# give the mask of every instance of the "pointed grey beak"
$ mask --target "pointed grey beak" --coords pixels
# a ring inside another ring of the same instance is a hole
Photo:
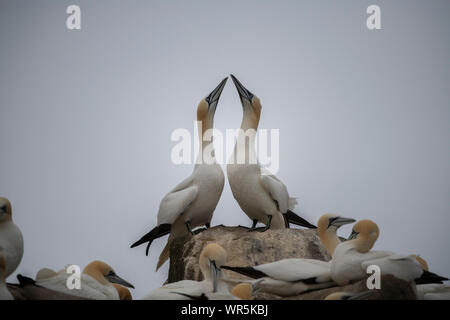
[[[353,230],[352,231],[352,232],[348,239],[349,240],[351,240],[356,239],[359,233],[360,232],[357,232]]]
[[[217,292],[218,282],[217,278],[221,271],[220,268],[217,267],[215,261],[213,260],[210,261],[210,266],[212,278],[213,286],[213,292]]]
[[[251,104],[252,99],[254,95],[249,90],[245,88],[235,76],[231,74],[232,75],[230,75],[235,85],[241,100],[241,103],[244,104],[244,99],[248,100]]]
[[[209,108],[213,107],[212,106],[216,107],[219,99],[227,81],[228,77],[226,77],[226,78],[222,80],[218,86],[205,98],[205,100],[208,104]]]
[[[373,294],[374,292],[374,290],[370,290],[368,291],[361,292],[350,296],[347,300],[359,300],[367,297]]]
[[[257,293],[262,290],[262,285],[261,285],[264,280],[265,279],[262,279],[258,280],[253,283],[252,284],[252,296],[253,296]]]
[[[134,286],[114,273],[113,274],[109,274],[104,277],[108,280],[108,281],[112,283],[116,283],[124,286],[127,287],[134,289]]]
[[[337,218],[330,219],[328,227],[333,226],[338,228],[342,226],[348,224],[353,223],[357,220],[351,218],[339,217],[335,217]]]

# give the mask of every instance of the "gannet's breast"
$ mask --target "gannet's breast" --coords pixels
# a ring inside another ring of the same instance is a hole
[[[201,281],[183,280],[176,282],[167,284],[162,287],[156,289],[152,291],[142,298],[142,300],[188,300],[191,299],[175,292],[187,294],[194,296],[198,296],[207,290],[207,285],[206,281]],[[211,291],[211,284],[209,289]]]
[[[22,234],[19,228],[11,221],[0,224],[0,252],[5,256],[6,262],[6,277],[7,277],[14,272],[20,263],[23,255],[23,251],[24,247]]]
[[[2,282],[0,282],[0,300],[14,300],[13,296],[12,295],[7,288],[7,287],[6,283]]]
[[[37,286],[38,285],[49,289],[67,294],[90,299],[99,300],[119,300],[119,296],[117,290],[111,284],[107,285],[103,285],[95,279],[88,275],[83,273],[81,275],[81,284],[80,289],[74,289],[70,290],[67,286],[67,278],[70,275],[64,272],[58,272],[55,276],[35,281]]]

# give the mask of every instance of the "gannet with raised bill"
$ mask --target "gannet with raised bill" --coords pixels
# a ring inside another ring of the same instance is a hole
[[[310,228],[316,228],[311,224],[291,211],[297,203],[296,198],[291,198],[285,185],[274,175],[270,173],[257,162],[257,156],[255,150],[255,140],[262,107],[259,98],[243,86],[235,76],[231,75],[239,95],[243,109],[243,118],[233,153],[227,165],[227,172],[228,178],[233,195],[241,208],[245,213],[253,222],[251,230],[264,231],[268,229],[282,229],[288,227],[290,223]],[[254,228],[258,222],[264,223],[266,226],[262,228]],[[246,137],[248,137],[248,145],[246,142]]]
[[[416,258],[409,255],[404,255],[386,251],[371,251],[372,248],[379,236],[379,229],[376,223],[370,220],[361,220],[354,225],[349,240],[338,245],[335,250],[331,264],[331,275],[333,280],[339,285],[343,285],[366,278],[368,275],[366,271],[369,266],[374,265],[379,267],[382,275],[389,274],[411,283],[432,283],[441,282],[446,279],[424,270]]]
[[[46,268],[40,270],[37,274],[35,284],[42,287],[67,294],[90,299],[99,300],[119,300],[120,296],[118,290],[113,285],[113,283],[119,284],[131,288],[135,288],[131,284],[120,277],[116,274],[112,267],[104,262],[96,260],[88,264],[82,271],[80,281],[80,289],[69,289],[67,285],[68,277],[72,274],[68,273],[67,274],[65,269],[57,272]]]
[[[355,220],[350,218],[341,217],[340,215],[328,213],[321,216],[318,221],[318,226],[317,231],[321,241],[328,253],[332,256],[335,249],[341,242],[337,234],[337,231],[341,226],[355,222]]]
[[[228,285],[220,279],[222,274],[221,267],[226,263],[227,255],[226,251],[219,245],[214,243],[210,243],[202,251],[199,258],[199,266],[204,278],[203,281],[184,280],[167,284],[152,291],[141,299],[146,300],[188,300],[193,298],[191,297],[201,297],[203,294],[210,299],[217,297],[221,299],[225,296],[229,295]]]
[[[164,197],[161,201],[157,217],[157,226],[132,245],[131,248],[147,243],[146,255],[148,255],[149,248],[153,240],[170,233],[169,238],[165,247],[160,255],[156,270],[169,259],[169,250],[171,242],[176,238],[192,232],[193,228],[204,225],[209,228],[213,213],[217,205],[223,190],[224,182],[224,175],[220,165],[217,164],[215,159],[212,139],[205,139],[205,133],[213,129],[213,124],[214,116],[219,99],[228,78],[225,78],[208,96],[200,101],[197,110],[197,119],[200,124],[198,128],[199,132],[200,147],[195,167],[192,175],[179,184]]]
[[[367,291],[357,293],[341,292],[335,292],[328,295],[324,300],[363,300],[363,299],[368,297],[374,293],[373,289],[372,291]]]
[[[6,280],[6,260],[3,254],[0,253],[0,300],[14,300],[14,299],[12,295],[9,291],[7,287]]]
[[[418,299],[423,300],[450,300],[450,286],[446,284],[436,283],[429,284],[420,284],[416,285],[416,294]],[[418,255],[410,255],[413,257],[420,263],[425,271],[429,271],[428,263],[425,259]]]
[[[24,248],[23,237],[21,232],[19,228],[14,223],[12,219],[12,209],[10,201],[6,198],[0,196],[0,253],[4,255],[6,262],[6,277],[10,276],[16,269],[20,263],[22,259]]]
[[[307,291],[320,289],[334,285],[330,273],[331,265],[329,261],[324,261],[312,259],[294,258],[290,258],[251,267],[240,267],[222,266],[223,269],[231,270],[254,279],[262,280],[260,287],[262,292],[272,293],[282,296],[289,296],[298,294]],[[339,228],[344,225],[355,222],[355,219],[345,218],[335,214],[326,214],[321,216],[318,222],[318,233],[320,238],[328,252],[332,255],[335,247],[340,241],[336,233]],[[230,282],[235,282],[235,280],[226,279]],[[249,280],[252,282],[257,280]]]

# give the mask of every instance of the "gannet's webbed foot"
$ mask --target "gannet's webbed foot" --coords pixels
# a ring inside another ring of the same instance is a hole
[[[253,228],[248,231],[255,231],[264,232],[270,228],[272,217],[272,215],[268,215],[268,219],[267,223],[265,227]]]
[[[190,221],[187,221],[185,224],[188,232],[192,235],[196,235],[195,234],[192,230],[191,228]]]
[[[256,226],[258,222],[258,221],[257,219],[253,219],[252,225],[251,228],[250,227],[247,231],[249,232],[254,231],[256,231],[257,227],[256,229]]]

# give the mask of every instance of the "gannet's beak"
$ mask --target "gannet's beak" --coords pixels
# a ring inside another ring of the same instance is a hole
[[[218,282],[217,278],[221,271],[221,269],[216,266],[215,260],[210,260],[210,266],[212,279],[213,285],[213,292],[217,292]]]
[[[253,296],[261,290],[262,288],[261,284],[264,280],[265,279],[261,279],[253,283],[252,284],[252,294]]]
[[[374,290],[368,290],[370,291],[366,291],[358,293],[357,293],[348,298],[348,300],[359,300],[363,298],[367,297],[373,294],[374,292]]]
[[[331,226],[340,227],[347,224],[353,223],[357,220],[350,218],[341,217],[337,217],[333,219],[330,219],[328,228],[329,227]]]
[[[112,283],[116,283],[124,286],[127,287],[134,289],[134,286],[114,273],[111,273],[105,276],[105,277],[108,281]]]
[[[244,104],[244,99],[249,101],[250,103],[251,104],[253,96],[255,96],[249,90],[245,88],[235,76],[231,74],[231,77],[235,85],[240,97],[242,104]]]
[[[216,106],[227,81],[228,77],[226,77],[226,78],[222,80],[218,86],[205,98],[205,100],[208,104],[208,108],[210,109],[213,107],[215,111]]]
[[[352,232],[348,239],[349,240],[351,240],[356,239],[359,233],[360,232],[357,232],[353,230],[352,231]]]

